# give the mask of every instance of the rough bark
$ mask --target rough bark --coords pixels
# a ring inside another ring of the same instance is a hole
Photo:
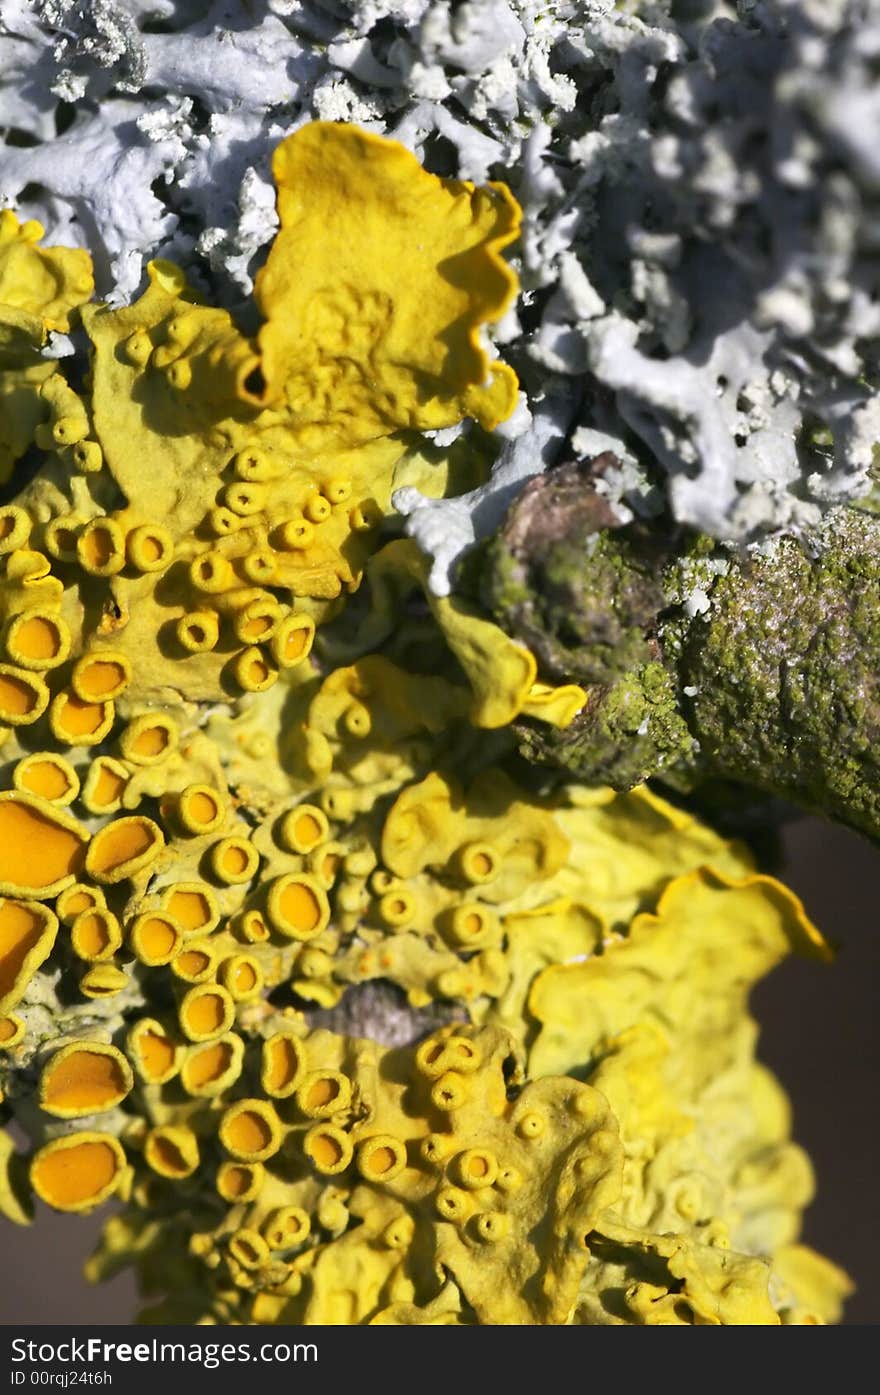
[[[504,628],[534,649],[547,679],[580,682],[589,692],[584,708],[568,729],[557,732],[524,720],[519,726],[520,747],[530,759],[560,766],[583,779],[625,788],[653,776],[683,787],[707,777],[739,781],[880,836],[880,517],[852,508],[835,509],[814,536],[782,536],[760,549],[729,551],[698,535],[620,524],[594,487],[605,463],[601,457],[586,466],[565,466],[530,483],[482,557],[481,596]]]

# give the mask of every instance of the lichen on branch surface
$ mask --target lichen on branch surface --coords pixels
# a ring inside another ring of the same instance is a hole
[[[455,495],[486,482],[496,450],[488,428],[515,403],[512,369],[489,361],[477,330],[505,313],[515,283],[500,253],[515,231],[518,207],[508,190],[437,179],[402,148],[343,124],[317,123],[286,137],[276,157],[282,225],[256,286],[264,327],[249,337],[227,310],[206,303],[167,259],[151,262],[147,290],[127,307],[95,303],[83,254],[40,249],[38,228],[4,217],[0,267],[15,265],[14,295],[0,306],[21,432],[9,440],[10,500],[0,511],[3,767],[0,807],[0,1079],[3,1113],[28,1135],[23,1153],[0,1132],[0,1209],[26,1224],[35,1201],[73,1214],[122,1200],[87,1271],[95,1279],[133,1263],[153,1321],[764,1324],[834,1321],[849,1285],[846,1275],[797,1239],[814,1181],[778,1084],[755,1060],[749,988],[792,950],[823,960],[829,950],[794,895],[756,872],[748,853],[641,787],[624,794],[542,774],[517,756],[515,721],[566,731],[589,696],[578,682],[553,682],[533,653],[475,604],[433,593],[427,564],[390,505],[396,488]],[[91,341],[87,375],[75,354],[53,360],[50,335],[80,318]],[[471,431],[427,446],[419,431],[468,418]],[[400,249],[394,277],[359,232]],[[329,186],[338,222],[325,228]]]
[[[521,495],[483,557],[477,585],[484,602],[507,632],[530,646],[553,681],[585,683],[589,700],[566,730],[548,734],[526,720],[520,724],[520,749],[532,759],[556,764],[586,781],[603,780],[622,790],[653,776],[681,791],[708,779],[731,780],[824,814],[880,839],[877,760],[878,676],[877,558],[880,534],[874,512],[844,506],[829,511],[821,526],[799,537],[783,535],[749,552],[716,546],[711,538],[678,530],[622,524],[595,486],[617,460],[608,454],[584,466],[565,466],[533,482]]]

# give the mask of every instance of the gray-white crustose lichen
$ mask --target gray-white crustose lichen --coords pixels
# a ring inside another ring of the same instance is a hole
[[[241,300],[276,225],[267,161],[282,132],[313,118],[348,120],[403,141],[434,171],[474,179],[505,177],[524,207],[524,233],[517,254],[524,295],[495,333],[526,389],[515,441],[502,442],[495,484],[463,499],[432,505],[410,490],[398,500],[412,533],[434,558],[432,586],[448,591],[453,565],[474,538],[492,531],[521,481],[556,457],[566,433],[582,457],[611,447],[622,463],[602,485],[616,502],[641,515],[668,506],[675,518],[723,539],[749,540],[777,529],[811,527],[826,507],[866,493],[878,433],[877,376],[880,106],[874,72],[880,35],[879,0],[634,0],[616,7],[610,0],[353,3],[343,0],[189,3],[172,0],[5,0],[0,17],[0,201],[45,224],[50,242],[86,244],[95,258],[99,293],[126,302],[141,283],[144,260],[160,251],[188,264],[192,276],[231,305]]]

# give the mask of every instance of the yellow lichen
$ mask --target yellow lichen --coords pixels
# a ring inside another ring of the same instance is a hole
[[[400,146],[342,124],[314,123],[282,142],[275,159],[281,228],[257,284],[264,322],[254,343],[167,263],[152,262],[146,292],[127,307],[83,306],[93,359],[82,389],[40,354],[48,329],[67,325],[91,291],[83,254],[37,249],[38,230],[0,219],[0,407],[14,405],[14,427],[0,426],[0,472],[33,441],[42,464],[0,511],[0,708],[8,782],[0,801],[0,1086],[31,1144],[19,1155],[0,1131],[0,1211],[23,1224],[33,1194],[58,1210],[87,1211],[115,1193],[124,1207],[107,1225],[91,1277],[134,1263],[149,1291],[169,1294],[159,1320],[235,1323],[758,1323],[834,1321],[847,1282],[797,1240],[813,1181],[778,1085],[756,1062],[747,991],[790,948],[823,958],[825,946],[793,897],[754,870],[749,854],[644,788],[620,796],[526,768],[509,725],[519,717],[565,726],[578,716],[586,690],[552,684],[531,655],[470,602],[430,594],[426,565],[392,509],[393,490],[408,484],[438,499],[482,484],[498,448],[489,431],[514,405],[513,371],[489,360],[479,334],[510,306],[516,277],[501,255],[519,227],[510,192],[436,179]],[[347,1032],[366,1002],[366,1031],[409,1031],[411,1043],[392,1047]],[[477,424],[447,448],[416,435],[468,416]],[[97,1130],[58,1132],[94,1114]]]
[[[58,1138],[44,1145],[36,1154],[31,1164],[30,1179],[35,1192],[47,1204],[58,1210],[78,1212],[91,1210],[115,1191],[126,1165],[125,1154],[117,1139],[111,1134],[85,1131]]]
[[[42,393],[56,378],[65,389],[55,361],[42,355],[50,330],[69,330],[78,309],[91,297],[94,287],[91,260],[85,251],[62,248],[44,249],[38,246],[44,230],[36,220],[21,223],[10,209],[0,211],[0,482],[9,478],[16,460],[24,453],[46,421],[48,401]]]
[[[275,151],[272,169],[278,184],[281,231],[257,280],[256,297],[267,321],[259,335],[259,387],[242,380],[247,397],[269,403],[283,397],[295,413],[305,440],[322,430],[335,444],[352,444],[405,427],[440,428],[472,414],[490,428],[509,414],[515,403],[516,380],[508,368],[488,360],[477,335],[481,322],[499,319],[515,294],[515,278],[498,253],[518,235],[519,209],[503,184],[477,189],[465,182],[440,180],[426,173],[405,147],[344,125],[316,121],[287,138]],[[340,210],[352,209],[350,223]]]
[[[163,832],[153,820],[139,815],[120,818],[102,828],[91,842],[86,857],[86,870],[96,881],[112,884],[128,878],[150,865],[160,853],[165,841]]]
[[[109,1109],[120,1103],[132,1088],[133,1076],[128,1060],[116,1047],[97,1042],[74,1042],[58,1051],[46,1065],[40,1078],[39,1097],[41,1109],[60,1118],[75,1118]]]
[[[3,791],[0,795],[0,891],[39,898],[53,896],[73,881],[84,860],[84,846],[88,840],[88,833],[73,816],[37,796],[21,792]]]

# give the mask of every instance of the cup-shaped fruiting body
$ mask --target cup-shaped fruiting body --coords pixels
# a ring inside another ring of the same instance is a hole
[[[402,1172],[407,1162],[407,1154],[406,1147],[402,1140],[390,1134],[378,1134],[359,1142],[357,1150],[357,1167],[362,1177],[369,1182],[387,1182],[392,1180]]]
[[[100,883],[112,885],[134,876],[153,863],[165,845],[163,831],[153,820],[141,815],[132,815],[119,818],[108,824],[93,837],[87,851],[85,865],[90,876]]]
[[[454,1138],[450,1135],[446,1134],[430,1133],[422,1140],[419,1146],[419,1152],[423,1160],[432,1168],[441,1168],[454,1146]]]
[[[35,432],[35,441],[45,450],[63,449],[85,438],[89,431],[89,419],[84,403],[61,374],[53,373],[43,382],[40,395],[43,403],[49,410],[49,421],[38,426]]]
[[[497,1243],[505,1238],[510,1230],[510,1217],[507,1213],[498,1211],[486,1211],[473,1218],[472,1229],[477,1238],[487,1244]]]
[[[176,623],[175,632],[178,641],[184,650],[191,654],[205,653],[213,650],[219,641],[219,618],[216,611],[200,608],[180,617]]]
[[[347,502],[351,498],[352,490],[352,481],[348,477],[336,475],[325,479],[321,484],[321,493],[332,506],[336,507]]]
[[[80,913],[73,922],[70,928],[70,938],[71,946],[78,957],[90,963],[99,963],[111,959],[122,944],[122,930],[117,917],[105,907],[97,907]]]
[[[194,558],[189,567],[189,578],[195,590],[207,595],[217,595],[232,589],[236,582],[235,574],[231,563],[222,553],[215,551],[208,551]]]
[[[163,571],[170,565],[174,555],[174,540],[169,530],[162,525],[152,524],[144,524],[136,527],[129,532],[126,538],[126,555],[131,566],[140,572],[151,573]]]
[[[65,562],[77,562],[77,537],[85,521],[84,517],[76,512],[53,517],[45,526],[43,547],[52,558]]]
[[[145,367],[153,352],[154,346],[149,334],[144,329],[137,329],[124,340],[120,350],[121,355],[127,363],[139,368]]]
[[[209,510],[207,519],[208,527],[216,537],[227,537],[237,532],[245,525],[246,521],[244,517],[236,514],[225,506],[217,505]]]
[[[498,942],[501,935],[501,927],[497,917],[490,907],[476,902],[466,902],[455,907],[446,915],[441,918],[441,926],[447,938],[456,948],[479,950]]]
[[[218,975],[219,980],[227,989],[235,1002],[249,1002],[259,997],[262,991],[264,983],[263,969],[253,955],[237,954],[228,957],[220,964]]]
[[[265,917],[258,909],[250,908],[242,913],[235,923],[237,933],[245,942],[253,944],[263,943],[270,938],[271,932]]]
[[[63,807],[71,803],[80,792],[80,780],[73,766],[63,757],[55,753],[40,751],[27,756],[18,762],[13,771],[12,779],[15,789],[45,800],[49,803]]]
[[[520,1170],[510,1163],[499,1166],[494,1185],[503,1193],[508,1194],[516,1192],[523,1186],[524,1178]]]
[[[300,1245],[308,1238],[311,1230],[311,1219],[308,1212],[302,1207],[295,1205],[287,1205],[271,1213],[262,1226],[262,1234],[269,1248],[273,1250],[284,1251]]]
[[[433,1080],[452,1070],[460,1073],[469,1074],[477,1070],[481,1063],[481,1055],[478,1046],[466,1037],[455,1034],[444,1037],[428,1037],[418,1048],[416,1054],[416,1069]]]
[[[257,1269],[268,1261],[270,1257],[269,1247],[257,1230],[243,1227],[230,1236],[228,1242],[229,1252],[234,1261],[246,1269]]]
[[[49,718],[52,733],[60,743],[72,746],[100,744],[112,730],[115,719],[115,707],[113,701],[85,702],[71,691],[62,690],[55,695],[50,705]]]
[[[217,1040],[204,1045],[194,1046],[189,1049],[181,1067],[180,1078],[184,1089],[194,1097],[212,1098],[222,1094],[240,1077],[244,1055],[244,1042],[237,1034],[229,1032]]]
[[[70,927],[83,912],[107,906],[105,895],[101,887],[94,887],[84,883],[75,882],[60,893],[56,901],[55,910],[61,923]]]
[[[226,816],[226,804],[219,792],[209,785],[196,783],[189,785],[179,794],[176,809],[177,819],[182,829],[186,834],[197,836],[213,833],[222,826]]]
[[[39,674],[0,662],[0,721],[10,726],[25,726],[37,722],[48,706],[50,693],[45,681]]]
[[[454,1071],[447,1071],[434,1082],[430,1094],[431,1101],[437,1109],[446,1112],[452,1112],[462,1108],[472,1096],[468,1078]]]
[[[5,648],[11,662],[20,668],[38,671],[50,670],[65,662],[70,652],[71,638],[69,627],[59,612],[46,608],[31,608],[15,615],[9,620],[5,635]]]
[[[209,935],[220,922],[220,911],[213,890],[203,882],[179,882],[171,885],[165,892],[162,908],[180,924],[187,939],[197,935]]]
[[[197,1137],[191,1128],[182,1124],[158,1126],[150,1131],[144,1143],[144,1158],[148,1165],[160,1176],[174,1180],[187,1178],[199,1167],[200,1157]]]
[[[77,471],[83,474],[92,474],[98,472],[103,466],[104,461],[103,452],[99,443],[93,440],[81,440],[73,445],[69,452],[69,457]]]
[[[316,804],[300,804],[287,812],[282,818],[278,827],[278,840],[282,847],[289,851],[302,855],[309,854],[329,838],[329,823],[325,814]]]
[[[342,719],[342,725],[348,735],[357,739],[364,739],[371,734],[372,726],[372,720],[369,709],[365,704],[356,701],[348,704]]]
[[[284,477],[288,467],[287,462],[282,458],[258,446],[250,445],[237,452],[231,463],[235,474],[240,480],[265,482]]]
[[[0,893],[41,899],[56,895],[74,881],[83,863],[88,834],[85,828],[65,810],[35,796],[17,791],[0,793]]]
[[[72,1042],[54,1054],[44,1068],[40,1077],[38,1097],[41,1109],[60,1118],[71,1119],[111,1109],[120,1103],[132,1089],[134,1081],[131,1066],[122,1052],[112,1045],[96,1042]]]
[[[289,1032],[278,1032],[264,1040],[261,1050],[261,1070],[260,1077],[261,1087],[267,1095],[282,1099],[290,1097],[298,1087],[306,1068],[306,1058],[305,1047],[301,1039]]]
[[[324,1175],[331,1176],[339,1175],[347,1169],[353,1159],[353,1144],[349,1136],[340,1128],[330,1123],[320,1122],[312,1126],[307,1132],[303,1140],[303,1152],[316,1171]]]
[[[369,877],[368,884],[370,889],[373,894],[380,897],[394,888],[403,885],[401,879],[393,875],[383,868],[376,868]]]
[[[529,1141],[533,1141],[542,1137],[547,1127],[547,1122],[543,1114],[537,1111],[528,1111],[521,1116],[517,1123],[516,1130],[520,1137]]]
[[[269,594],[262,596],[258,595],[243,606],[235,614],[233,620],[233,630],[237,640],[242,644],[247,646],[269,642],[285,614],[284,607]]]
[[[301,613],[288,615],[281,620],[270,640],[269,647],[274,662],[282,669],[292,669],[304,661],[311,651],[315,635],[315,622],[311,617]]]
[[[118,966],[111,962],[92,964],[79,981],[79,991],[83,996],[98,1000],[111,997],[126,988],[129,982],[127,974]]]
[[[138,1076],[149,1084],[158,1085],[166,1083],[177,1075],[184,1053],[184,1047],[174,1040],[162,1023],[153,1018],[144,1017],[137,1020],[129,1030],[126,1041],[126,1049]]]
[[[366,533],[382,522],[382,509],[374,499],[361,499],[360,504],[356,504],[349,512],[349,524],[354,533]]]
[[[457,1187],[449,1186],[442,1186],[433,1198],[438,1217],[455,1225],[462,1225],[472,1213],[474,1204],[470,1195],[465,1191]]]
[[[459,874],[471,885],[482,885],[492,882],[498,875],[501,865],[501,856],[499,850],[491,843],[484,841],[468,843],[459,849],[454,860]]]
[[[254,1098],[245,1098],[228,1107],[221,1118],[218,1131],[220,1142],[233,1159],[246,1162],[262,1162],[277,1153],[283,1140],[282,1126],[274,1107],[267,1101]]]
[[[128,942],[137,959],[149,968],[169,964],[181,950],[184,940],[182,927],[167,912],[144,912],[135,917],[128,927]]]
[[[150,766],[160,763],[175,749],[178,736],[177,724],[170,716],[160,713],[141,714],[130,722],[120,735],[120,749],[124,758],[133,764],[141,766]]]
[[[223,492],[223,504],[233,512],[243,517],[251,517],[264,511],[268,496],[268,492],[263,482],[238,480],[226,486]]]
[[[123,763],[110,756],[98,755],[90,764],[82,790],[82,802],[89,812],[96,815],[108,815],[116,812],[121,808],[124,795],[130,779],[130,770]]]
[[[37,1196],[53,1209],[70,1212],[82,1212],[90,1210],[111,1196],[118,1186],[127,1164],[123,1148],[114,1136],[103,1132],[82,1131],[52,1140],[36,1153],[30,1164],[30,1182]]]
[[[417,917],[418,903],[415,896],[409,891],[405,889],[387,891],[381,898],[378,905],[378,912],[380,920],[390,929],[396,930],[403,929],[411,925]]]
[[[180,357],[168,365],[165,374],[166,379],[173,389],[181,392],[185,391],[190,385],[192,381],[192,366],[186,357]]]
[[[495,1182],[499,1171],[497,1157],[491,1150],[484,1148],[473,1148],[464,1151],[456,1156],[451,1166],[450,1173],[458,1184],[471,1190],[492,1186]]]
[[[252,880],[259,866],[259,853],[250,840],[237,835],[231,835],[214,844],[210,852],[210,865],[215,878],[228,885],[242,885]]]
[[[232,662],[232,673],[235,680],[246,693],[261,693],[267,691],[278,679],[278,669],[269,662],[264,652],[258,646],[250,646],[236,655]]]
[[[331,506],[329,500],[316,490],[309,497],[303,506],[303,514],[312,524],[319,525],[327,520],[331,514]]]
[[[301,516],[287,519],[276,531],[272,539],[282,551],[304,551],[313,545],[315,538],[315,529],[314,524]]]
[[[76,557],[85,572],[93,576],[103,578],[114,576],[124,568],[126,559],[126,541],[124,532],[116,521],[108,517],[101,517],[89,521],[81,530],[76,540]]]
[[[175,977],[186,983],[195,984],[205,983],[213,980],[216,976],[220,951],[207,940],[193,938],[186,941],[171,961],[171,970]]]
[[[24,1039],[26,1028],[24,1020],[14,1014],[3,1014],[0,1018],[0,1051],[10,1050],[19,1044]]]
[[[345,1111],[351,1104],[352,1092],[350,1079],[342,1073],[334,1070],[316,1070],[310,1072],[302,1079],[295,1092],[296,1105],[307,1117],[319,1119],[327,1118]]]
[[[271,548],[263,546],[252,548],[240,561],[240,566],[248,580],[255,584],[265,586],[274,584],[276,577],[277,564],[275,555]]]
[[[328,891],[333,888],[347,854],[345,844],[332,841],[314,849],[308,856],[307,864],[309,871],[323,888]]]
[[[25,509],[13,504],[8,504],[0,508],[0,555],[11,553],[25,548],[30,536],[32,525],[31,518]]]
[[[83,656],[77,660],[71,672],[70,684],[75,694],[84,702],[100,702],[117,699],[129,684],[132,676],[132,666],[128,657],[116,650],[98,650]]]
[[[404,1212],[394,1218],[385,1228],[382,1233],[382,1241],[390,1250],[408,1250],[412,1242],[415,1226],[412,1217]]]
[[[303,941],[309,940],[326,928],[330,918],[330,908],[326,893],[314,877],[304,874],[288,874],[273,881],[269,891],[267,910],[270,921],[274,929],[286,937]]]
[[[221,1164],[217,1172],[216,1185],[219,1195],[230,1204],[246,1203],[255,1200],[261,1191],[265,1178],[265,1168],[261,1162],[244,1163],[227,1161]]]
[[[220,985],[212,983],[201,983],[191,987],[179,1003],[178,1016],[182,1031],[192,1042],[206,1042],[221,1036],[231,1028],[235,1017],[235,1005],[227,990]]]

